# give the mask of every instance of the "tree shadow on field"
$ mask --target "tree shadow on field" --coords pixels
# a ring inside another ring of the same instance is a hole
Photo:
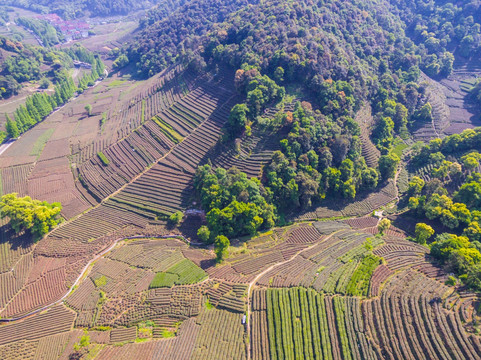
[[[215,267],[216,265],[216,259],[214,258],[212,259],[205,259],[200,261],[199,266],[204,270],[209,269],[207,268]]]
[[[22,249],[27,249],[32,245],[33,241],[32,235],[24,231],[16,235],[15,231],[7,224],[0,227],[0,248],[4,244],[8,243],[11,251],[16,251]]]

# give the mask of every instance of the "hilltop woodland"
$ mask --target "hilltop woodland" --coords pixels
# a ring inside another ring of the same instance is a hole
[[[132,358],[252,360],[269,359],[478,359],[481,352],[481,115],[480,0],[451,3],[447,0],[178,0],[165,1],[19,0],[20,6],[73,18],[93,13],[109,15],[133,12],[154,4],[122,47],[117,44],[129,36],[126,28],[88,40],[97,48],[115,46],[106,56],[113,69],[108,80],[87,91],[106,72],[100,57],[80,47],[36,49],[12,39],[2,42],[2,77],[30,90],[47,79],[54,91],[37,92],[7,118],[5,138],[22,137],[6,145],[0,161],[1,189],[0,213],[4,226],[0,229],[0,359],[128,359]],[[46,43],[55,44],[55,34],[41,24],[32,23],[37,35],[44,34]],[[89,63],[93,69],[76,71],[77,78],[70,76],[73,59]]]

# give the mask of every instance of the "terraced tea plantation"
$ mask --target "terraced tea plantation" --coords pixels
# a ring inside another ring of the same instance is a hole
[[[98,259],[63,302],[42,313],[0,327],[0,353],[4,358],[29,359],[38,356],[63,357],[75,352],[74,345],[87,335],[90,343],[85,348],[89,353],[95,350],[99,359],[118,357],[127,359],[133,354],[140,356],[170,356],[181,359],[293,359],[300,358],[323,359],[383,359],[387,353],[394,358],[410,358],[422,353],[428,358],[479,358],[481,339],[475,332],[478,315],[479,298],[473,293],[460,292],[442,283],[447,275],[426,260],[426,249],[405,239],[401,232],[391,231],[389,235],[378,236],[375,218],[366,217],[341,221],[324,221],[294,225],[248,240],[244,251],[235,256],[235,250],[223,266],[216,266],[211,252],[197,249],[179,239],[134,238],[120,241],[112,250]],[[60,265],[45,265],[52,269],[45,274],[53,274]]]
[[[443,1],[171,0],[167,1],[29,0],[0,4],[0,105],[9,111],[0,132],[0,360],[362,360],[481,360],[481,127],[481,16],[481,1]],[[74,63],[64,63],[66,52]],[[41,46],[25,45],[21,38]]]

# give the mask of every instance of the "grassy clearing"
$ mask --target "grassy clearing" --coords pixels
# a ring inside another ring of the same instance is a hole
[[[127,80],[123,80],[117,79],[115,80],[114,80],[108,84],[108,87],[111,88],[121,86],[127,82]]]
[[[56,128],[52,128],[47,130],[38,137],[34,144],[30,153],[30,156],[39,156],[43,150],[47,142],[54,132]]]
[[[164,272],[161,273],[157,273],[152,281],[150,285],[150,289],[151,288],[172,287],[175,283],[176,280],[178,280],[178,276],[176,274],[172,274]]]
[[[108,158],[100,151],[97,154],[98,156],[102,162],[104,166],[108,166],[110,162]]]
[[[396,139],[394,143],[394,146],[392,150],[391,149],[391,153],[395,154],[400,158],[402,158],[403,151],[407,148],[408,148],[408,145],[407,145],[399,139]]]
[[[151,288],[170,287],[174,285],[178,285],[193,284],[205,279],[207,275],[201,268],[196,265],[191,261],[187,259],[183,259],[165,271],[156,274],[149,287]]]
[[[97,288],[101,287],[106,285],[108,280],[106,276],[102,275],[102,276],[94,280],[94,283]]]

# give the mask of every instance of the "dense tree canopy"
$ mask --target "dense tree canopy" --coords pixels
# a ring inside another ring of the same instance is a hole
[[[8,218],[13,229],[18,233],[24,230],[30,231],[36,241],[59,223],[59,217],[62,207],[60,203],[54,203],[50,204],[44,201],[33,200],[28,196],[19,198],[15,192],[11,194],[3,195],[0,201],[0,211],[2,219]]]
[[[230,244],[229,240],[226,236],[220,235],[219,235],[215,238],[214,245],[214,249],[216,256],[217,261],[220,262],[228,255],[228,248]]]
[[[457,274],[465,284],[477,290],[481,290],[481,254],[479,254],[481,237],[481,176],[479,172],[479,161],[481,157],[478,151],[469,150],[478,143],[479,129],[467,130],[460,135],[453,135],[442,139],[435,139],[421,149],[414,157],[414,164],[421,163],[424,159],[428,159],[423,165],[429,164],[433,166],[431,173],[433,179],[427,182],[418,177],[413,177],[408,186],[409,206],[411,214],[418,219],[426,218],[439,227],[438,235],[431,245],[431,254],[440,260],[449,271]],[[423,244],[434,234],[434,228],[424,223],[417,223],[416,228],[416,241]],[[444,154],[449,155],[450,160],[446,160]]]
[[[37,46],[26,45],[21,42],[12,41],[4,37],[0,36],[0,48],[8,51],[12,54],[7,57],[0,66],[0,98],[5,98],[17,94],[23,83],[31,81],[40,81],[44,84],[47,79],[47,87],[52,83],[56,85],[68,78],[67,70],[73,67],[73,61],[77,60],[88,63],[93,64],[100,76],[104,73],[104,67],[98,57],[80,45],[76,44],[66,49],[58,50],[49,49]]]
[[[408,27],[408,34],[422,45],[422,55],[424,59],[426,72],[432,75],[444,75],[449,74],[452,68],[453,58],[450,50],[463,56],[472,56],[478,54],[481,49],[481,4],[475,0],[471,0],[460,2],[451,1],[397,0],[390,0],[400,11],[400,16],[406,23]]]
[[[359,126],[349,117],[340,117],[335,120],[314,111],[309,103],[297,103],[294,112],[283,115],[284,126],[290,130],[286,138],[281,141],[281,151],[275,152],[272,161],[264,169],[265,186],[273,201],[280,210],[301,208],[305,209],[329,195],[341,197],[352,200],[358,191],[372,190],[378,185],[378,174],[376,170],[367,166],[361,154],[359,136]]]
[[[275,224],[276,218],[275,207],[267,202],[265,197],[266,191],[258,179],[248,179],[246,174],[234,168],[227,170],[219,168],[213,171],[208,164],[197,168],[194,185],[197,191],[202,208],[206,211],[208,228],[203,228],[199,236],[205,241],[211,241],[219,235],[234,237],[248,234],[253,235],[261,228],[270,228]]]

